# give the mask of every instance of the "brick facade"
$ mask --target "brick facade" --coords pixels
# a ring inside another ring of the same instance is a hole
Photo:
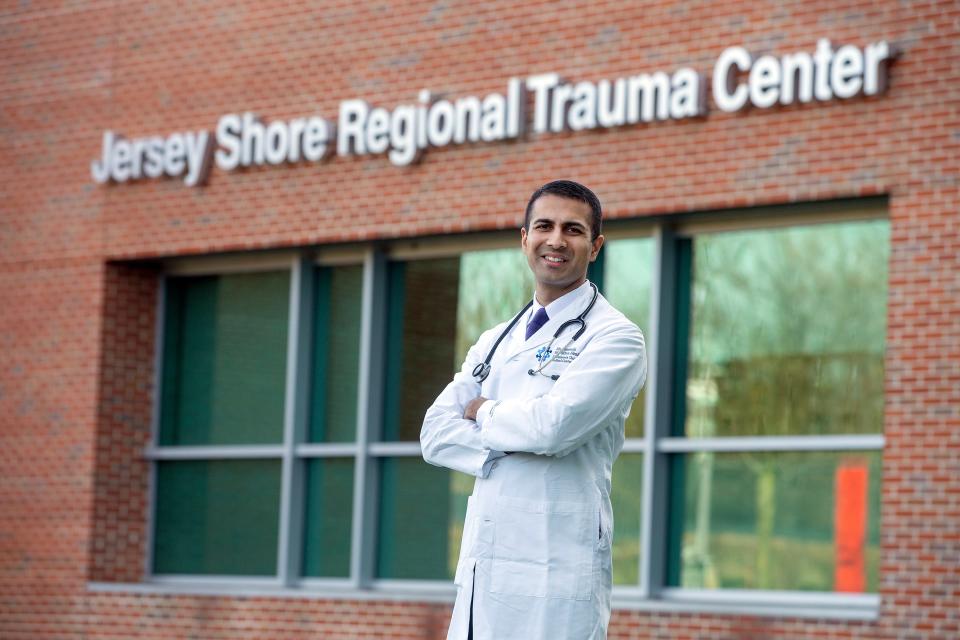
[[[609,633],[615,638],[960,638],[960,50],[960,5],[953,1],[917,2],[877,0],[840,2],[580,3],[293,3],[47,3],[0,10],[0,149],[0,638],[442,638],[450,606],[432,603],[91,592],[87,582],[138,582],[144,571],[148,467],[139,454],[149,438],[157,273],[130,260],[516,227],[524,198],[539,184],[563,175],[595,188],[611,219],[878,195],[888,195],[891,236],[879,619],[868,623],[615,610]],[[178,178],[99,186],[89,176],[105,129],[132,137],[211,128],[224,113],[253,111],[265,120],[314,115],[335,119],[340,101],[355,97],[386,108],[414,101],[420,88],[454,97],[505,91],[507,79],[554,71],[571,80],[595,80],[689,66],[707,74],[722,49],[739,44],[756,54],[812,51],[821,36],[837,44],[889,41],[899,48],[886,95],[725,114],[714,108],[702,118],[601,130],[527,136],[519,141],[430,148],[416,166],[394,167],[382,155],[212,173],[206,187],[188,189]]]

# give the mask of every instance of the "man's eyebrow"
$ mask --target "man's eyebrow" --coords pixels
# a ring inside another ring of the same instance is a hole
[[[585,224],[577,220],[573,220],[561,223],[563,227],[568,228],[575,227],[583,229],[588,228]],[[542,217],[531,220],[531,226],[541,223],[557,224],[557,221],[548,217]]]

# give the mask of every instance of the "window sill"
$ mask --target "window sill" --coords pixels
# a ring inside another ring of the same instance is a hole
[[[725,615],[745,615],[761,617],[796,618],[830,620],[876,620],[879,614],[880,596],[875,594],[844,594],[820,592],[739,590],[734,589],[710,590],[672,588],[662,590],[657,598],[642,598],[636,589],[615,588],[612,595],[613,609],[619,609],[656,612],[661,611]]]
[[[358,588],[350,580],[328,579],[306,579],[292,585],[286,586],[271,578],[211,577],[178,576],[174,577],[160,577],[137,583],[87,582],[89,591],[103,593],[132,593],[154,595],[182,595],[327,599],[350,600],[379,600],[454,603],[456,590],[452,583],[444,581],[378,581],[368,588]]]
[[[658,598],[644,598],[636,588],[615,587],[612,596],[612,609],[648,612],[677,612],[712,615],[744,615],[748,616],[832,620],[876,620],[879,614],[880,596],[873,594],[841,594],[798,592],[767,592],[751,590],[728,590],[664,589]],[[443,581],[419,581],[389,580],[377,581],[369,588],[358,588],[347,580],[306,579],[292,586],[283,586],[273,579],[232,578],[163,577],[140,583],[89,582],[88,591],[102,593],[132,593],[156,595],[184,595],[357,600],[380,600],[439,603],[453,603],[457,592],[451,583]]]

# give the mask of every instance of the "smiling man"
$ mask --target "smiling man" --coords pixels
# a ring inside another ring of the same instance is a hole
[[[461,369],[426,413],[421,433],[422,454],[427,462],[477,476],[469,501],[455,580],[458,592],[447,640],[593,640],[605,638],[610,613],[612,513],[610,495],[612,466],[623,445],[625,418],[646,377],[644,338],[637,327],[613,308],[586,278],[587,269],[602,247],[600,202],[592,191],[577,183],[563,180],[545,184],[529,198],[520,243],[536,282],[533,300],[514,318],[485,332],[470,350]]]

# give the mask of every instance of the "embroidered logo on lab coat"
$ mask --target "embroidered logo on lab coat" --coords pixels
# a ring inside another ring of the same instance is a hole
[[[552,351],[551,349],[545,346],[537,350],[535,354],[535,357],[538,363],[542,363],[550,358]]]

